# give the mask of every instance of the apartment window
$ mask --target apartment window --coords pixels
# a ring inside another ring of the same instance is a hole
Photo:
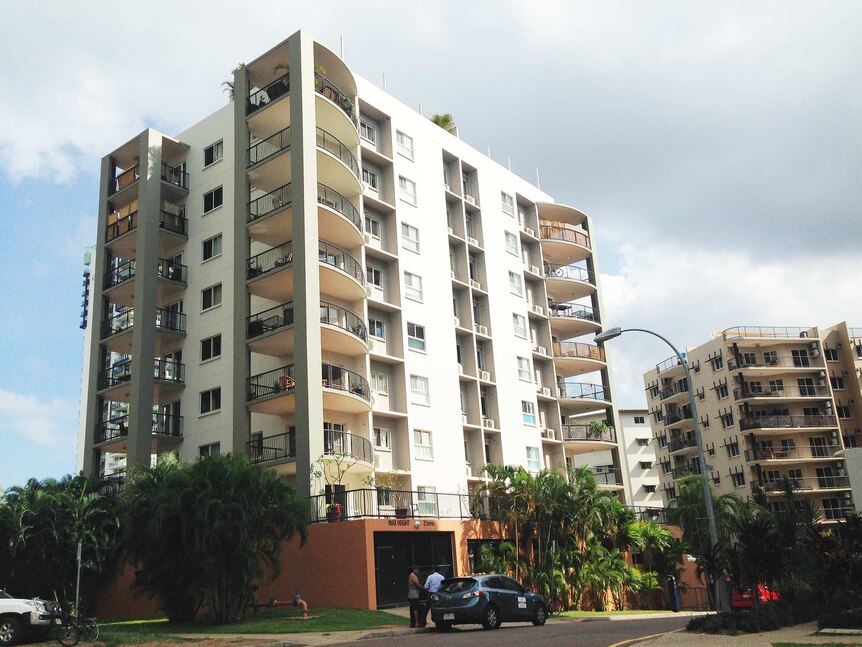
[[[365,232],[369,234],[372,237],[379,240],[381,237],[381,223],[377,218],[366,215],[365,218]]]
[[[764,351],[763,355],[764,359],[764,363],[767,365],[778,365],[778,355],[777,351]]]
[[[204,168],[222,159],[223,155],[223,141],[219,141],[204,149]]]
[[[646,493],[655,493],[656,491],[656,485],[650,484],[646,484],[643,486],[645,494]]]
[[[220,410],[221,406],[221,387],[217,387],[200,393],[200,413],[203,414],[212,413]]]
[[[723,399],[728,397],[729,393],[727,384],[720,384],[717,389],[717,395],[719,399]]]
[[[382,449],[391,450],[391,431],[387,428],[373,427],[373,439],[375,448]]]
[[[418,459],[429,460],[433,460],[432,432],[426,430],[414,429],[414,437],[415,457]]]
[[[660,448],[665,448],[667,445],[667,440],[666,436],[662,435],[658,437],[658,443]]]
[[[204,311],[220,305],[222,300],[222,285],[219,283],[202,290],[202,310]]]
[[[844,435],[843,438],[844,446],[847,448],[854,448],[858,447],[858,443],[856,435]]]
[[[419,238],[419,229],[406,223],[401,223],[402,245],[403,248],[417,253],[420,251]]]
[[[518,337],[526,339],[527,337],[527,333],[526,320],[524,316],[513,312],[512,316],[514,333]]]
[[[661,463],[663,474],[667,474],[671,472],[672,470],[672,466],[670,462],[663,462],[665,463]]]
[[[411,399],[412,403],[426,406],[430,405],[429,382],[427,377],[412,375],[410,377]]]
[[[382,288],[382,271],[378,268],[371,266],[366,266],[366,279],[369,284],[377,288]]]
[[[832,387],[832,389],[841,391],[845,390],[845,382],[843,377],[838,376],[834,376],[830,378],[830,382]],[[810,394],[813,395],[813,393]]]
[[[824,516],[825,520],[835,520],[844,518],[844,516],[839,499],[837,498],[826,498],[822,500]]]
[[[520,297],[523,296],[523,287],[522,278],[520,274],[510,271],[509,270],[508,276],[509,274],[510,293]]]
[[[370,384],[372,391],[381,395],[388,395],[389,391],[389,377],[387,373],[380,371],[371,371],[371,384]]]
[[[835,362],[839,361],[839,357],[837,349],[831,348],[824,348],[824,354],[826,361]]]
[[[419,276],[408,272],[404,272],[405,293],[405,297],[415,301],[422,302],[423,298],[422,278]]]
[[[640,468],[644,470],[648,470],[652,468],[652,464],[653,465],[651,461],[640,461],[639,464]]]
[[[382,340],[385,339],[385,325],[383,321],[373,318],[369,318],[369,335]]]
[[[732,485],[737,488],[745,486],[745,474],[741,472],[737,472],[730,474]]]
[[[636,440],[636,444],[640,447],[648,447],[650,443],[650,440],[646,438],[637,438]]]
[[[522,419],[525,424],[531,425],[535,425],[536,423],[535,405],[531,402],[527,401],[522,401]]]
[[[213,443],[199,446],[199,457],[215,456],[220,455],[220,442]]]
[[[207,213],[223,205],[223,190],[221,186],[203,195],[203,200],[204,206],[203,213]]]
[[[515,214],[515,210],[514,197],[504,192],[501,192],[501,206],[503,213],[514,218]]]
[[[517,362],[518,376],[520,380],[527,381],[531,381],[530,365],[529,359],[524,357],[517,357]]]
[[[425,331],[424,326],[408,322],[407,326],[408,342],[408,348],[424,352],[426,350]]]
[[[367,187],[375,191],[379,190],[378,189],[378,177],[377,173],[367,168],[363,167],[362,170],[362,178],[363,182],[367,185]]]
[[[723,359],[720,355],[710,359],[712,366],[714,372],[715,372],[723,368]]]
[[[739,456],[740,452],[738,442],[734,441],[726,445],[726,449],[728,458],[735,458]]]
[[[400,131],[396,131],[396,135],[397,153],[410,160],[414,160],[414,143],[412,137]]]
[[[645,417],[643,416],[634,416],[633,419],[634,424],[645,424]]]
[[[205,261],[218,256],[222,255],[222,246],[223,238],[221,233],[202,242],[202,260]]]
[[[415,206],[417,203],[417,194],[415,182],[399,175],[399,186],[401,199],[407,203]]]
[[[221,354],[221,334],[201,340],[201,361],[205,361],[219,357]]]
[[[517,256],[519,248],[518,237],[514,233],[506,231],[505,234],[505,241],[506,251],[511,254]]]
[[[733,413],[724,413],[720,417],[724,429],[734,426],[734,422]]]
[[[438,513],[436,488],[432,486],[417,486],[417,497],[419,514],[423,516],[437,517]]]
[[[539,448],[535,447],[526,447],[527,463],[527,467],[528,471],[536,472],[540,470],[541,466]]]
[[[364,121],[360,121],[360,136],[367,141],[372,144],[376,146],[376,127]]]
[[[851,417],[850,412],[850,407],[847,405],[836,405],[836,411],[837,417],[841,419],[848,419]]]

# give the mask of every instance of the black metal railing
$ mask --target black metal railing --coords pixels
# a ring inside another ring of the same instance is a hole
[[[365,282],[365,272],[363,267],[360,262],[344,250],[333,244],[321,240],[319,243],[319,262],[338,268],[351,276],[364,286]]]
[[[161,163],[161,180],[173,185],[187,190],[189,186],[189,174],[183,170],[183,166],[173,167],[165,163]]]
[[[156,327],[168,331],[186,333],[186,316],[184,313],[158,308],[156,311]]]
[[[344,111],[353,122],[354,120],[354,108],[353,101],[333,83],[320,73],[315,72],[315,89],[318,93],[332,101]]]
[[[179,361],[167,359],[156,358],[154,362],[154,379],[160,381],[178,384],[184,383],[184,377],[185,365]]]
[[[108,270],[105,275],[104,280],[104,289],[108,289],[135,277],[135,272],[136,262],[134,258],[130,260],[124,260]]]
[[[291,205],[292,201],[292,185],[288,183],[276,189],[271,192],[250,201],[247,206],[248,210],[247,217],[247,222],[250,223],[275,211]]]
[[[640,506],[627,506],[633,511],[637,519],[645,521],[652,520],[662,525],[675,525],[671,519],[668,509],[664,508],[656,508]]]
[[[282,327],[292,325],[294,320],[293,302],[286,302],[288,303],[273,307],[248,317],[247,322],[247,335],[248,339],[252,339]]]
[[[324,456],[344,456],[371,463],[373,462],[373,452],[371,442],[366,438],[351,433],[329,429],[324,429]]]
[[[786,478],[776,480],[760,481],[752,481],[750,484],[753,492],[760,488],[766,492],[781,492],[788,481],[794,490],[839,489],[850,489],[849,477],[845,476],[831,475],[820,476],[800,478]]]
[[[183,213],[176,214],[162,210],[160,213],[159,226],[164,229],[181,235],[186,236],[188,231],[188,221]]]
[[[183,436],[183,417],[160,413],[152,413],[152,420],[151,433],[156,436],[178,438]],[[96,434],[96,442],[100,443],[120,439],[128,436],[128,414],[97,423]]]
[[[595,360],[605,362],[606,358],[604,349],[596,345],[579,342],[552,342],[553,357],[558,358],[578,358]]]
[[[795,428],[818,427],[836,427],[838,424],[836,416],[823,414],[824,415],[779,415],[757,416],[744,417],[740,419],[740,430],[775,428]]]
[[[273,101],[289,93],[290,86],[289,81],[289,74],[285,74],[271,82],[263,88],[251,92],[247,100],[246,109],[246,115],[250,115],[258,110],[263,108]]]
[[[139,171],[139,165],[135,165],[127,170],[121,172],[109,181],[109,192],[112,194],[130,185],[135,182],[140,178]]]
[[[367,343],[367,328],[362,318],[342,307],[325,301],[321,301],[320,306],[320,323],[330,325],[348,331],[363,341]]]
[[[658,397],[662,400],[669,398],[674,395],[681,394],[689,394],[687,380],[683,379],[661,390]]]
[[[831,394],[828,387],[819,385],[790,385],[784,386],[747,384],[741,388],[733,389],[734,399],[761,398],[829,398]]]
[[[246,442],[246,453],[252,463],[262,463],[283,460],[296,457],[296,441],[295,432],[285,432],[287,433],[278,434],[271,436],[254,438]]]
[[[602,385],[586,383],[570,382],[557,382],[557,389],[558,397],[565,399],[587,399],[603,401],[610,400],[610,392]]]
[[[548,308],[551,317],[558,317],[578,319],[600,323],[599,311],[590,306],[579,304],[566,303],[562,304],[554,303],[549,303]]]
[[[294,365],[290,364],[264,373],[253,376],[248,379],[248,401],[254,401],[263,398],[284,393],[294,392],[296,384]]]
[[[247,166],[250,167],[280,152],[289,150],[290,146],[290,126],[254,144],[247,149]]]
[[[606,426],[602,429],[592,430],[589,425],[579,424],[564,424],[562,427],[562,437],[563,441],[580,441],[616,443],[617,439],[614,427]]]
[[[545,263],[544,270],[544,274],[545,278],[556,279],[563,279],[579,281],[594,284],[595,281],[593,273],[586,269],[578,266],[570,265],[561,265]]]
[[[132,327],[134,322],[134,313],[132,309],[129,309],[114,315],[102,322],[101,337],[103,339],[119,333]]]
[[[322,385],[326,388],[348,392],[358,396],[369,402],[371,399],[369,383],[366,378],[352,370],[342,367],[324,363],[322,365]]]
[[[540,223],[540,238],[544,240],[558,240],[577,244],[590,249],[590,236],[584,231],[570,227]]]
[[[823,366],[821,358],[808,355],[768,354],[764,353],[762,358],[757,358],[756,353],[745,353],[733,358],[729,358],[728,363],[728,369],[733,370],[745,368],[780,367],[807,368],[813,367],[818,368]]]
[[[664,360],[656,365],[657,374],[664,371],[678,366],[682,368],[682,364],[677,356],[674,355]]]
[[[251,279],[265,273],[291,265],[293,260],[292,240],[265,251],[249,258],[247,268],[247,278]]]
[[[369,518],[413,519],[418,518],[447,519],[493,518],[494,500],[482,495],[365,488],[313,496],[309,498],[311,523],[327,520],[327,512],[337,504],[338,508],[332,512],[338,520]]]
[[[842,446],[838,444],[827,444],[823,445],[776,447],[759,447],[755,449],[746,449],[744,455],[747,462],[757,461],[780,460],[789,460],[787,461],[832,458],[836,452],[842,449]]]
[[[725,340],[741,338],[807,338],[809,329],[800,327],[749,326],[737,326],[721,331]]]
[[[361,217],[358,210],[351,202],[336,191],[325,185],[318,183],[317,188],[317,195],[318,203],[336,211],[352,222],[361,232],[363,230]]]
[[[621,469],[605,469],[598,471],[595,467],[591,470],[594,478],[599,485],[622,486],[623,484]]]
[[[109,242],[137,228],[137,210],[127,215],[120,217],[116,220],[108,224],[106,228],[106,242]]]
[[[687,448],[696,447],[697,445],[695,438],[693,437],[684,437],[671,440],[668,444],[668,451],[671,453],[682,450]]]
[[[188,269],[186,265],[177,262],[171,259],[166,259],[160,258],[158,261],[158,277],[181,283],[186,285],[188,278]]]
[[[99,389],[111,388],[131,381],[131,360],[127,359],[105,367],[99,374],[97,383]]]
[[[667,413],[664,419],[665,426],[671,425],[684,420],[692,419],[691,411],[686,406],[682,409],[677,409]]]
[[[682,466],[671,469],[672,479],[679,479],[688,475],[700,475],[702,470],[700,464],[691,464]]]
[[[348,166],[354,175],[359,179],[360,177],[360,171],[358,163],[351,150],[333,135],[318,127],[316,129],[316,143],[318,147],[329,152],[335,156]]]

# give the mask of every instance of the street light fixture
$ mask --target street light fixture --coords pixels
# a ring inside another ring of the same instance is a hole
[[[617,337],[626,332],[641,332],[652,335],[662,340],[673,350],[684,370],[689,397],[694,429],[694,434],[699,456],[701,477],[711,544],[715,546],[719,543],[712,498],[707,475],[707,468],[696,405],[694,389],[690,371],[686,360],[677,348],[667,339],[658,333],[645,329],[622,329],[618,327],[613,327],[605,330],[595,336],[595,343],[603,343]],[[724,593],[723,578],[716,574],[715,581],[715,589],[716,611],[727,611],[726,604],[726,597]]]

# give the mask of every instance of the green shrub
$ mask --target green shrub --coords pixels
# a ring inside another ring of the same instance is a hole
[[[862,606],[845,611],[831,612],[824,613],[818,617],[817,622],[818,628],[843,628],[862,629]]]
[[[740,611],[728,612],[692,618],[687,625],[687,630],[691,632],[734,635],[742,633],[757,633],[765,631],[773,631],[795,623],[789,605],[765,605],[758,611]]]

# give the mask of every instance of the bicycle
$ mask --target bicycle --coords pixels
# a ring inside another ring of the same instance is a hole
[[[79,643],[79,641],[92,642],[98,639],[99,631],[95,618],[85,618],[60,611],[55,616],[55,622],[59,622],[51,630],[51,637],[56,640],[65,647],[73,647]]]

